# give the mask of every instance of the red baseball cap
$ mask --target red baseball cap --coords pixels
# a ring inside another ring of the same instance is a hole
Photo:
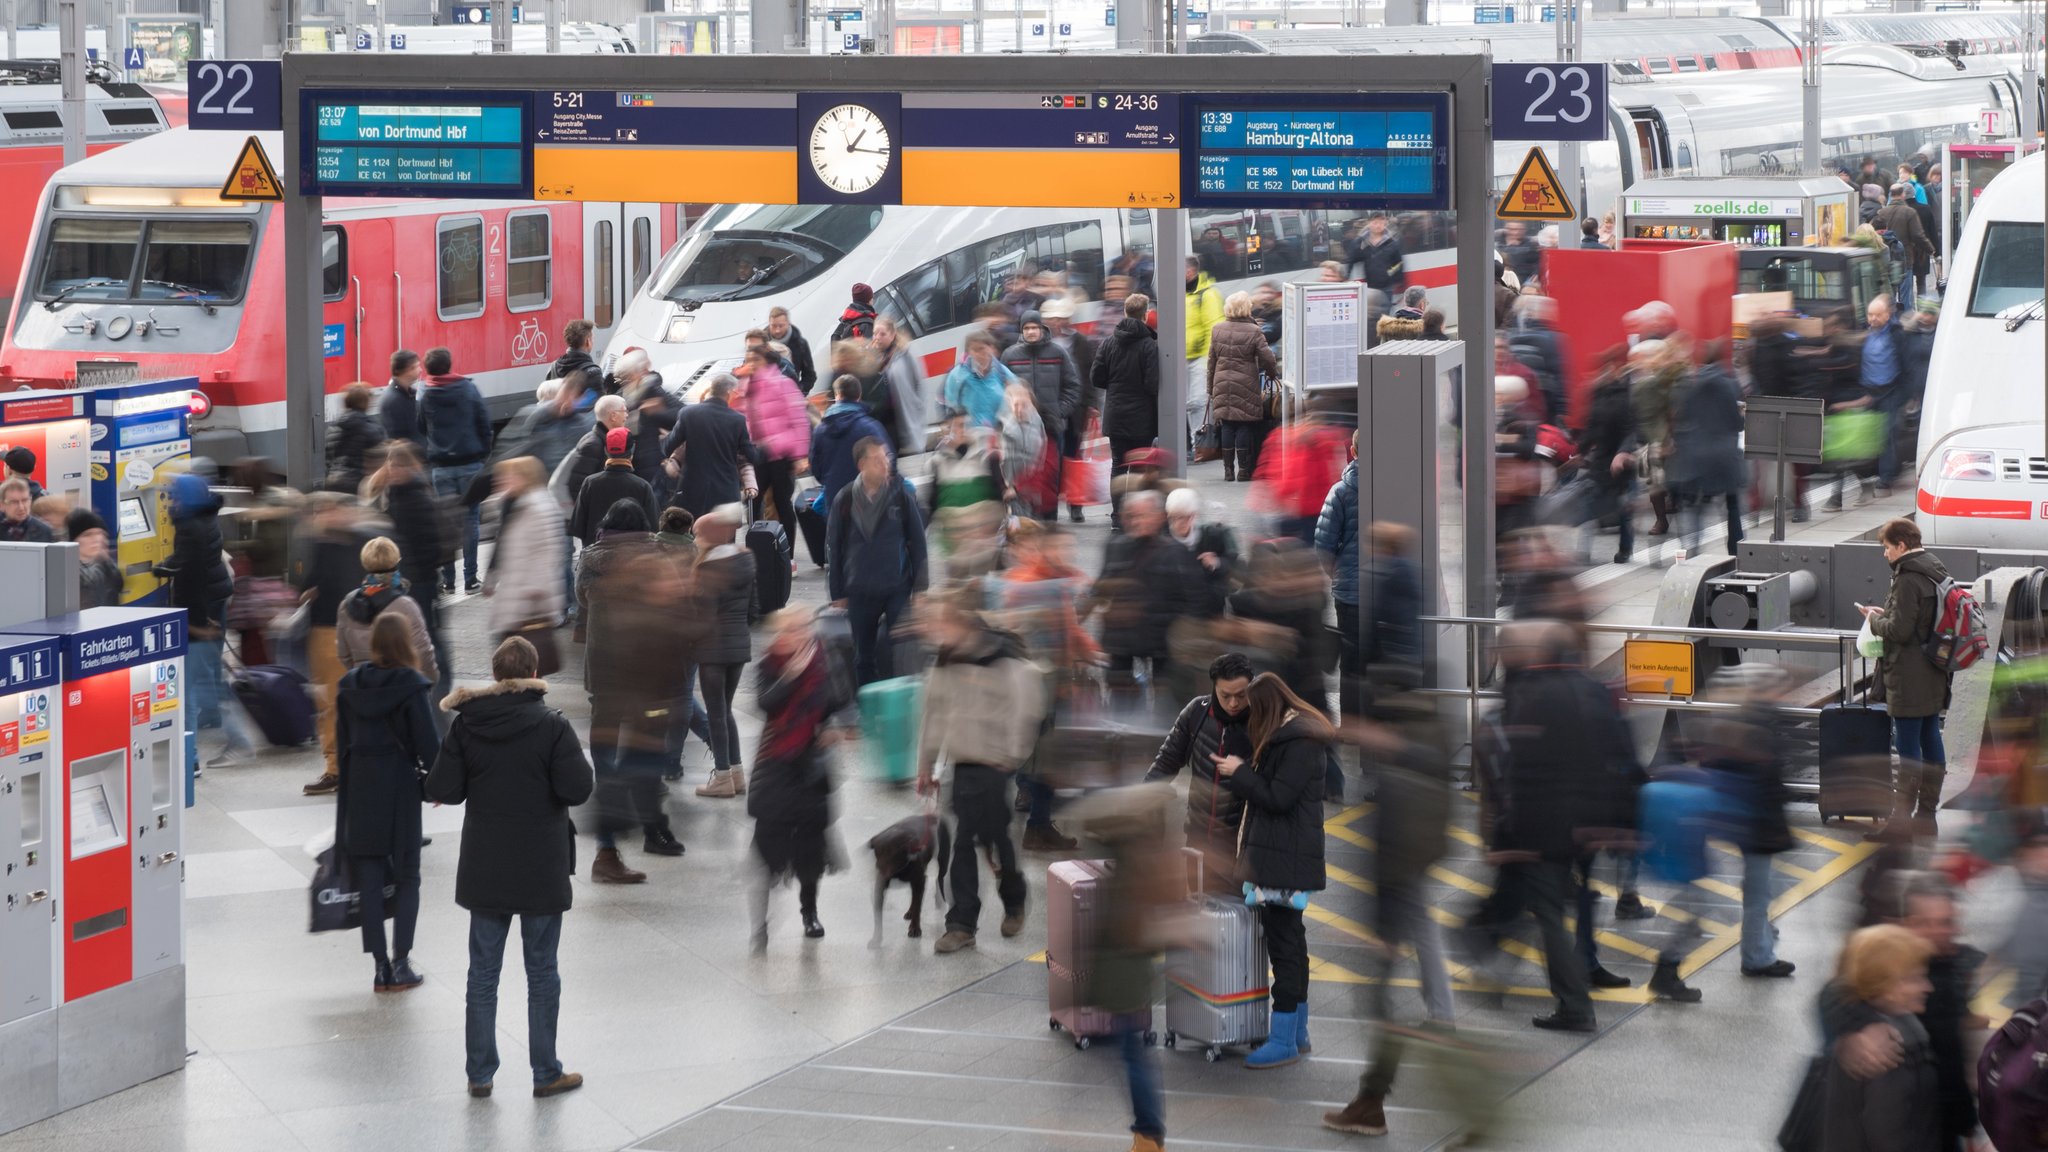
[[[609,430],[606,434],[605,441],[606,452],[609,457],[626,457],[629,453],[630,434],[628,429],[621,427]]]

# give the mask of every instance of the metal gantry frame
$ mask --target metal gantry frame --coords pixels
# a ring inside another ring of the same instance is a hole
[[[310,160],[300,154],[302,90],[379,88],[440,93],[479,90],[616,89],[743,93],[802,92],[1038,92],[1081,88],[1176,92],[1270,92],[1278,88],[1300,93],[1441,92],[1451,96],[1452,208],[1464,226],[1457,230],[1459,332],[1467,346],[1462,399],[1469,427],[1462,443],[1465,611],[1489,611],[1495,602],[1492,437],[1482,434],[1493,409],[1492,143],[1488,112],[1489,58],[1477,55],[1289,58],[1283,74],[1267,59],[1250,56],[933,57],[911,64],[887,57],[784,56],[770,69],[752,57],[684,56],[439,56],[431,78],[402,54],[286,54],[282,64],[284,201],[281,210],[286,256],[287,470],[293,484],[309,484],[321,470],[325,427],[320,198],[299,195],[297,175]],[[1187,382],[1176,295],[1168,292],[1162,311],[1160,426],[1173,458],[1180,459]],[[1155,260],[1161,284],[1170,284],[1186,245],[1185,229],[1155,228]],[[667,200],[660,188],[649,188],[646,199]]]

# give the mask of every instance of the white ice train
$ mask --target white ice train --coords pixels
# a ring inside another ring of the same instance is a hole
[[[1152,216],[1145,210],[871,208],[728,205],[711,210],[669,253],[628,305],[606,350],[611,358],[633,347],[645,349],[670,386],[688,386],[739,352],[742,335],[780,305],[808,336],[824,373],[825,343],[856,282],[875,287],[877,309],[904,320],[929,376],[949,371],[974,307],[1001,295],[1006,274],[1015,268],[1060,269],[1091,298],[1099,297],[1104,276],[1126,250],[1152,251]],[[1801,137],[1798,69],[1763,68],[1659,79],[1618,77],[1610,88],[1607,140],[1585,146],[1587,214],[1609,209],[1625,186],[1658,173],[1741,174],[1796,170]],[[1828,164],[1870,155],[1886,165],[1944,142],[1966,140],[1987,103],[2017,110],[2018,87],[2008,70],[1920,57],[1879,45],[1860,52],[1858,63],[1826,66],[1823,137]],[[1225,290],[1273,279],[1312,279],[1321,261],[1341,257],[1340,239],[1359,213],[1247,209],[1189,212],[1190,243]],[[1450,212],[1409,212],[1395,216],[1410,282],[1431,288],[1433,301],[1455,322],[1455,220]],[[1504,187],[1526,146],[1502,144],[1494,156],[1495,182]],[[1173,291],[1171,270],[1158,286]]]
[[[2048,353],[2044,353],[2044,160],[2037,154],[2008,169],[1987,186],[1971,210],[1952,268],[1932,352],[1920,424],[1916,505],[1924,539],[1932,545],[2048,550],[2048,452],[2044,452],[2044,392],[2048,384]]]

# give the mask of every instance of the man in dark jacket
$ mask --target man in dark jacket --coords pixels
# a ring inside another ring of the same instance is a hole
[[[682,402],[667,390],[662,376],[651,369],[651,363],[644,349],[631,349],[619,357],[614,370],[617,394],[626,405],[626,426],[632,433],[634,471],[654,489],[659,504],[672,490],[672,483],[662,467],[661,443],[672,429],[682,410]]]
[[[582,1086],[582,1075],[563,1071],[555,1046],[561,986],[556,964],[563,914],[571,906],[575,835],[569,812],[591,796],[595,778],[574,730],[560,712],[545,706],[536,650],[524,638],[513,636],[501,643],[492,660],[494,683],[486,689],[462,689],[442,703],[456,718],[426,781],[426,794],[437,803],[465,805],[455,898],[471,914],[466,1073],[470,1096],[489,1096],[498,1061],[495,1031],[497,988],[513,915],[519,916],[528,994],[529,1057],[535,1097],[553,1096]]]
[[[839,491],[858,477],[854,447],[867,438],[887,444],[892,442],[882,423],[873,417],[863,402],[864,390],[859,377],[843,374],[833,382],[834,402],[813,431],[809,456],[811,472],[821,485],[814,504],[798,508],[799,523],[814,564],[825,565],[825,523]]]
[[[831,343],[835,344],[848,339],[867,340],[871,338],[877,313],[872,303],[873,289],[865,283],[856,283],[851,289],[849,304],[845,307],[831,336]]]
[[[563,334],[565,350],[552,364],[545,379],[560,379],[587,369],[591,370],[595,378],[601,380],[602,375],[588,348],[594,332],[594,325],[591,320],[578,318],[566,324]]]
[[[913,597],[928,587],[928,557],[922,522],[911,495],[893,474],[885,437],[869,437],[856,442],[853,451],[859,477],[841,488],[830,506],[827,527],[827,562],[829,595],[834,606],[845,609],[855,643],[857,680],[863,685],[895,675],[890,640]]]
[[[410,444],[396,444],[390,449],[383,472],[385,509],[393,524],[393,536],[401,550],[400,572],[429,627],[444,685],[451,678],[449,656],[439,624],[435,577],[443,546],[440,514],[417,452]]]
[[[1049,438],[1058,440],[1063,437],[1066,426],[1080,407],[1082,396],[1081,380],[1074,361],[1060,346],[1050,340],[1046,325],[1038,311],[1028,311],[1021,317],[1019,341],[1002,352],[1000,359],[1031,390],[1036,408]]]
[[[19,478],[10,478],[0,483],[0,542],[19,543],[52,543],[56,537],[47,524],[32,514],[33,498],[29,482]]]
[[[1556,329],[1557,307],[1555,299],[1549,296],[1529,294],[1518,298],[1515,310],[1518,318],[1517,326],[1508,334],[1508,347],[1513,358],[1533,374],[1544,398],[1546,422],[1563,427],[1567,420],[1567,398],[1569,394],[1568,351],[1562,334]]]
[[[305,527],[294,542],[289,579],[302,601],[308,599],[307,658],[313,682],[331,692],[345,673],[337,652],[336,635],[341,605],[361,584],[364,574],[360,558],[365,541],[345,496],[337,493],[316,493],[307,500]],[[322,774],[302,789],[307,796],[333,793],[339,784],[331,705],[320,712],[324,767]]]
[[[1948,705],[1950,677],[1928,657],[1924,645],[1936,628],[1942,608],[1938,590],[1950,576],[1942,562],[1922,547],[1922,534],[1915,521],[1896,517],[1879,528],[1878,540],[1893,574],[1883,606],[1860,606],[1872,632],[1884,642],[1883,675],[1886,702],[1902,767],[1898,801],[1884,834],[1895,838],[1917,833],[1932,838],[1947,767],[1941,715]]]
[[[1097,351],[1091,375],[1094,387],[1102,393],[1103,430],[1110,443],[1115,471],[1121,471],[1129,451],[1150,446],[1158,435],[1159,348],[1156,335],[1144,320],[1151,301],[1140,293],[1125,297],[1123,317]]]
[[[655,521],[657,511],[652,488],[633,471],[631,436],[627,429],[621,427],[608,430],[605,441],[605,466],[599,473],[586,479],[578,492],[570,526],[570,534],[587,547],[596,541],[600,522],[619,500],[629,500],[641,506],[650,525]]]
[[[699,518],[716,507],[751,497],[752,493],[742,490],[741,465],[753,455],[746,417],[731,408],[728,399],[737,382],[731,375],[722,373],[714,377],[704,400],[684,408],[662,446],[666,471],[676,482],[675,502]]]
[[[391,353],[389,381],[379,402],[378,414],[389,440],[410,442],[425,447],[425,439],[421,434],[417,388],[421,372],[421,359],[418,353],[403,348]]]
[[[359,381],[349,385],[344,394],[344,408],[340,417],[328,427],[326,450],[327,464],[327,487],[333,490],[354,494],[366,472],[366,460],[387,438],[383,425],[369,410],[374,393],[369,385]]]
[[[789,365],[795,372],[790,377],[802,393],[808,395],[815,387],[818,378],[810,346],[800,331],[791,322],[786,308],[778,306],[771,308],[766,330],[771,339],[787,348],[789,353]]]
[[[1584,671],[1568,627],[1551,622],[1530,622],[1502,630],[1502,659],[1508,670],[1498,728],[1502,741],[1499,779],[1487,781],[1494,793],[1493,851],[1511,861],[1502,864],[1495,894],[1468,929],[1475,954],[1482,961],[1498,949],[1502,930],[1526,909],[1538,921],[1556,1011],[1532,1021],[1540,1029],[1587,1033],[1597,1030],[1586,967],[1563,923],[1564,906],[1573,893],[1572,866],[1587,852],[1596,830],[1619,822],[1623,773],[1635,766],[1631,740],[1609,692]]]
[[[1505,224],[1498,254],[1521,287],[1526,288],[1539,277],[1542,250],[1534,238],[1528,234],[1526,225],[1518,221],[1510,221]]]
[[[1890,186],[1890,199],[1877,213],[1871,224],[1881,233],[1888,231],[1904,245],[1904,267],[1896,295],[1900,308],[1910,306],[1917,288],[1928,274],[1934,247],[1915,205],[1911,190],[1907,184],[1899,183]]]
[[[216,518],[222,502],[200,475],[188,472],[175,476],[170,485],[170,510],[175,531],[172,554],[154,572],[169,581],[169,606],[186,610],[191,655],[188,679],[193,689],[187,723],[188,738],[198,730],[223,726],[227,719],[221,703],[225,688],[221,661],[226,610],[233,591],[232,575],[222,558],[223,540]],[[26,488],[19,480],[0,483],[0,501],[12,523],[15,506],[26,502]],[[43,541],[51,539],[47,527],[30,518],[44,532]]]
[[[1144,780],[1148,782],[1173,780],[1185,765],[1190,771],[1187,807],[1187,845],[1204,853],[1204,887],[1216,895],[1230,895],[1238,891],[1234,865],[1243,810],[1243,799],[1220,785],[1214,772],[1216,755],[1235,755],[1250,761],[1253,751],[1248,734],[1249,686],[1257,672],[1247,656],[1229,651],[1211,662],[1208,671],[1212,692],[1192,698],[1170,728]]]
[[[573,508],[584,484],[605,466],[607,436],[612,430],[624,429],[628,422],[628,409],[623,396],[600,396],[591,410],[592,425],[584,431],[571,450],[556,465],[550,483],[560,501]]]
[[[1082,442],[1088,431],[1089,413],[1100,409],[1102,396],[1094,383],[1093,368],[1097,344],[1073,326],[1074,304],[1061,295],[1047,301],[1041,309],[1040,314],[1047,329],[1048,341],[1066,353],[1073,361],[1081,387],[1080,401],[1066,423],[1061,445],[1063,459],[1079,460],[1082,453]],[[1072,522],[1079,523],[1084,519],[1082,507],[1069,504],[1069,515]]]
[[[1406,286],[1403,251],[1397,238],[1391,233],[1385,213],[1375,213],[1368,219],[1366,233],[1356,241],[1350,256],[1352,275],[1390,300],[1399,295]]]
[[[447,348],[430,348],[422,362],[427,376],[419,401],[419,429],[425,437],[434,493],[444,500],[461,498],[468,490],[490,452],[493,437],[488,410],[475,384],[467,377],[452,374],[452,355]],[[465,591],[476,592],[482,587],[478,556],[481,512],[473,505],[467,514],[462,551]],[[452,561],[441,568],[440,587],[443,594],[454,592],[456,566]]]
[[[1796,966],[1775,956],[1776,929],[1770,924],[1772,857],[1794,846],[1784,809],[1789,797],[1784,786],[1783,719],[1771,702],[1783,678],[1772,668],[1748,684],[1737,681],[1740,711],[1709,715],[1697,726],[1695,739],[1702,766],[1721,775],[1720,791],[1737,802],[1737,817],[1732,830],[1743,860],[1740,970],[1746,977],[1783,978],[1791,976]]]
[[[1164,501],[1156,491],[1139,491],[1126,495],[1119,515],[1124,531],[1111,539],[1092,597],[1105,613],[1101,644],[1110,658],[1111,682],[1126,689],[1134,685],[1135,661],[1148,660],[1154,682],[1169,683],[1171,670],[1168,630],[1180,616],[1203,614],[1206,580],[1193,553],[1166,535]]]

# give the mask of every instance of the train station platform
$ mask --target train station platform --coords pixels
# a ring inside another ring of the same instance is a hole
[[[851,872],[826,877],[820,899],[825,939],[803,940],[792,891],[775,894],[766,955],[749,955],[745,897],[751,828],[742,801],[696,798],[709,759],[694,742],[669,807],[687,856],[649,859],[624,842],[626,862],[651,876],[642,887],[594,886],[580,875],[562,936],[560,1054],[588,1083],[575,1094],[536,1102],[523,1093],[523,977],[510,957],[500,995],[501,1092],[485,1101],[465,1095],[462,1069],[467,917],[452,901],[461,810],[430,807],[416,960],[428,982],[409,995],[373,995],[370,963],[353,934],[307,935],[308,839],[332,821],[332,801],[299,795],[320,768],[315,750],[277,750],[205,773],[186,834],[190,1058],[185,1070],[0,1138],[0,1152],[375,1150],[412,1147],[549,1152],[580,1150],[1112,1150],[1128,1146],[1128,1103],[1115,1047],[1081,1049],[1046,1026],[1043,869],[1050,856],[1025,854],[1032,899],[1024,932],[1012,940],[986,930],[973,951],[935,957],[936,913],[921,940],[904,937],[902,888],[889,893],[882,947],[870,950],[871,834],[915,809],[909,794],[851,774],[841,789],[838,829],[850,851]],[[1707,935],[1683,965],[1706,999],[1697,1006],[1652,1005],[1642,987],[1659,946],[1679,925],[1654,884],[1642,891],[1659,916],[1614,923],[1611,890],[1600,905],[1602,961],[1635,986],[1597,994],[1600,1033],[1568,1037],[1533,1031],[1527,1020],[1550,1006],[1532,932],[1514,945],[1507,994],[1495,1000],[1457,971],[1458,1040],[1483,1057],[1488,1091],[1507,1100],[1488,1147],[1573,1151],[1766,1149],[1811,1046],[1814,998],[1833,959],[1869,846],[1796,804],[1790,814],[1800,844],[1777,862],[1773,916],[1799,975],[1783,982],[1742,979],[1732,952],[1739,899],[1732,867],[1698,886]],[[1312,1057],[1292,1068],[1257,1074],[1189,1048],[1162,1051],[1170,1147],[1237,1149],[1441,1148],[1454,1137],[1442,1064],[1416,1054],[1390,1100],[1391,1135],[1376,1141],[1322,1130],[1318,1115],[1349,1098],[1367,1054],[1373,812],[1369,800],[1327,811],[1329,886],[1310,911]],[[1451,855],[1430,873],[1433,915],[1448,923],[1488,890],[1473,802],[1458,799]],[[1662,571],[1642,563],[1585,577],[1610,616],[1637,618]],[[456,677],[482,680],[488,665],[481,600],[464,598],[450,610]],[[551,701],[581,727],[589,719],[578,650],[568,645],[570,666],[552,682]],[[1858,533],[1892,511],[1879,503],[1799,526],[1801,532]],[[1245,528],[1244,485],[1222,485],[1209,464],[1194,477]],[[1396,968],[1397,1017],[1421,1017],[1412,967]],[[1085,563],[1093,565],[1109,533],[1099,513],[1078,529]],[[823,603],[823,577],[804,562],[796,602]],[[1996,924],[1997,893],[1972,904],[1969,923]],[[755,740],[750,687],[741,694],[743,742]]]

